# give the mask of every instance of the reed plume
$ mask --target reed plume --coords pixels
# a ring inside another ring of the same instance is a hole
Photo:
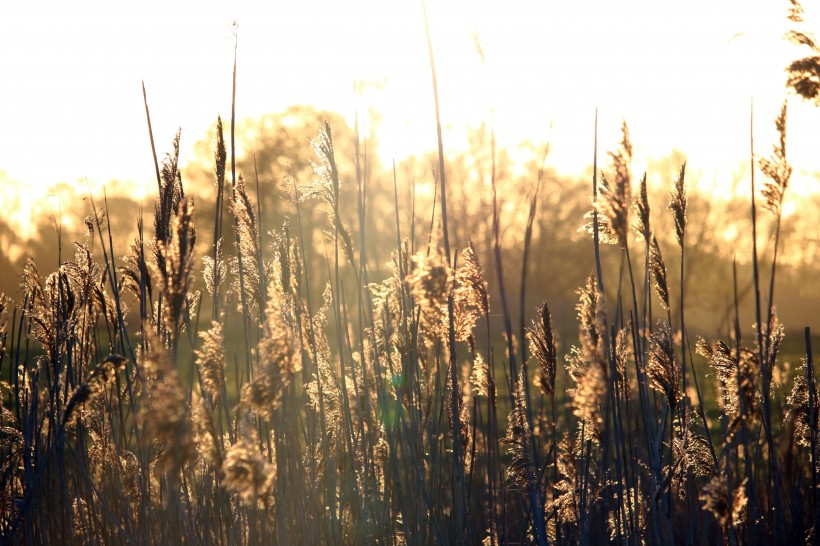
[[[591,275],[587,280],[585,287],[579,290],[579,302],[576,307],[578,314],[580,347],[572,347],[567,359],[567,370],[576,387],[567,390],[572,401],[573,413],[579,420],[579,433],[582,428],[586,437],[580,441],[581,446],[588,439],[599,442],[603,424],[602,408],[604,407],[607,385],[606,361],[604,355],[604,318],[605,314],[595,278]]]
[[[670,408],[670,412],[674,415],[676,409],[683,396],[681,390],[681,368],[675,355],[675,346],[671,329],[668,323],[664,321],[658,321],[656,329],[650,336],[649,357],[647,367],[647,373],[650,379],[650,385],[665,397]]]
[[[466,447],[471,445],[472,439],[472,435],[470,425],[470,404],[465,403],[465,388],[464,381],[454,381],[452,374],[453,368],[448,366],[448,375],[446,388],[448,400],[452,399],[456,399],[456,409],[450,404],[446,404],[451,433],[456,430],[456,424],[455,420],[458,419],[458,429],[460,436],[462,448],[461,454],[463,463],[467,469],[472,463],[469,451]],[[457,389],[455,393],[452,392],[455,387]],[[455,409],[458,415],[453,415]]]
[[[712,513],[722,527],[732,526],[739,527],[745,521],[745,511],[748,500],[745,492],[747,483],[745,479],[735,487],[731,494],[731,498],[726,474],[718,473],[713,475],[703,488],[699,498],[705,509]]]
[[[206,471],[210,468],[219,469],[222,465],[225,448],[222,437],[217,431],[213,410],[214,406],[194,391],[192,394],[191,407],[192,441],[196,448],[201,470]]]
[[[797,374],[795,375],[792,389],[786,400],[787,409],[784,417],[785,421],[794,423],[793,438],[798,445],[812,449],[811,434],[817,435],[817,431],[812,429],[811,422],[817,422],[817,406],[810,407],[810,389],[806,372],[808,364],[807,358],[803,358]],[[816,402],[818,393],[816,386],[813,398]],[[813,409],[815,414],[812,419],[811,410]]]
[[[182,198],[173,217],[169,237],[166,241],[158,240],[157,245],[164,267],[160,269],[164,292],[164,311],[165,327],[168,333],[174,337],[178,334],[183,318],[183,311],[188,301],[188,297],[195,293],[191,289],[194,280],[192,275],[196,240],[196,231],[194,217],[194,202],[189,198]]]
[[[212,296],[219,293],[219,289],[226,279],[228,275],[228,267],[227,263],[223,257],[222,242],[221,238],[216,242],[215,253],[215,258],[207,255],[202,257],[203,266],[202,271],[203,278],[208,293]]]
[[[667,276],[666,267],[656,237],[652,234],[651,241],[649,259],[649,265],[654,282],[654,286],[659,299],[664,308],[669,310],[669,290],[667,280]]]
[[[809,54],[791,62],[786,69],[788,75],[787,86],[792,89],[805,100],[809,100],[816,104],[820,101],[820,49],[813,33],[801,28],[805,26],[803,7],[798,0],[790,0],[790,5],[788,13],[788,19],[795,24],[786,34],[786,38],[794,44],[809,49]]]
[[[461,264],[455,272],[454,304],[460,307],[469,307],[474,308],[483,315],[489,314],[490,308],[488,286],[484,278],[484,274],[471,240],[461,254]]]
[[[577,449],[573,438],[566,430],[557,446],[558,454],[556,461],[558,477],[553,486],[553,500],[549,503],[547,513],[556,513],[559,523],[573,525],[579,522],[579,513],[578,492],[580,488],[580,479],[576,462],[576,455]],[[556,540],[555,529],[551,528],[553,535],[551,539]]]
[[[474,390],[474,394],[478,396],[495,398],[495,386],[492,382],[490,377],[488,364],[484,359],[481,353],[477,353],[473,364],[469,382],[472,386]]]
[[[238,272],[241,268],[244,277],[241,282],[238,274],[234,279],[235,284],[234,288],[238,293],[242,288],[243,281],[246,294],[246,300],[239,299],[239,305],[246,301],[251,310],[257,312],[266,300],[265,293],[266,287],[267,267],[261,260],[261,253],[257,215],[254,211],[254,207],[246,188],[244,177],[240,174],[234,188],[232,203],[232,211],[235,216],[238,242],[237,255],[234,259],[236,265],[230,269]]]
[[[260,415],[270,418],[279,406],[285,391],[292,381],[293,375],[301,370],[300,350],[297,337],[286,321],[282,306],[284,302],[281,291],[272,278],[268,291],[268,300],[265,312],[265,319],[262,325],[263,331],[258,346],[259,367],[253,380],[243,386],[241,396],[242,403],[248,409]]]
[[[220,400],[224,386],[224,370],[226,365],[225,344],[222,322],[212,321],[210,328],[201,332],[202,343],[196,351],[196,364],[200,372],[202,391],[207,394],[214,405]]]
[[[153,253],[161,276],[166,280],[169,275],[166,269],[166,259],[161,249],[170,242],[172,235],[171,229],[172,217],[178,214],[179,204],[184,197],[184,189],[182,184],[181,173],[178,168],[179,152],[179,145],[181,132],[178,130],[173,140],[173,154],[167,154],[163,162],[158,181],[159,185],[159,194],[155,204]]]
[[[462,263],[454,272],[453,304],[454,326],[456,341],[466,341],[472,335],[472,331],[479,317],[488,315],[490,309],[488,287],[471,241],[468,245],[461,254]]]
[[[605,320],[605,311],[602,300],[598,291],[598,285],[594,276],[588,276],[584,287],[578,290],[579,301],[576,307],[579,324],[579,338],[581,354],[588,363],[594,361],[600,364],[604,362],[603,347],[603,339],[606,334],[604,326]]]
[[[250,508],[255,508],[261,501],[264,506],[269,495],[272,491],[276,472],[275,466],[267,462],[256,446],[256,442],[243,437],[228,449],[221,467],[223,487],[230,492],[237,494],[244,505]]]
[[[650,207],[648,199],[647,184],[647,176],[645,172],[640,183],[638,194],[634,198],[632,204],[632,209],[636,219],[633,228],[644,241],[650,241],[652,235],[650,217]]]
[[[598,230],[601,241],[607,244],[616,244],[626,249],[629,224],[629,215],[631,187],[630,165],[632,158],[632,149],[627,124],[623,120],[622,127],[622,139],[618,150],[609,152],[612,181],[608,179],[602,170],[599,188],[600,198],[597,202],[598,212]],[[584,227],[589,233],[593,233],[592,216],[591,212],[584,216],[590,221]]]
[[[761,192],[764,198],[764,207],[776,216],[780,214],[784,197],[793,169],[787,162],[786,149],[787,102],[784,101],[775,122],[779,138],[777,142],[773,147],[773,153],[769,158],[759,157],[758,164],[761,170],[767,178]]]
[[[421,253],[416,254],[412,260],[412,269],[405,279],[416,302],[420,306],[426,327],[432,332],[434,337],[441,339],[446,339],[449,330],[448,311],[447,313],[448,298],[453,287],[453,272],[447,263],[442,250],[438,249],[429,255]]]
[[[78,387],[74,390],[65,407],[61,422],[62,427],[69,425],[76,420],[77,413],[81,407],[95,397],[100,395],[109,386],[114,382],[119,371],[125,367],[127,360],[119,355],[111,355],[98,364],[95,368]]]
[[[696,352],[708,360],[720,385],[722,406],[723,411],[729,415],[736,415],[739,411],[739,403],[736,376],[738,369],[737,362],[733,352],[723,341],[719,340],[712,347],[703,339],[699,337],[696,347]]]
[[[405,335],[401,325],[403,298],[405,294],[405,285],[401,273],[401,266],[398,253],[393,251],[388,267],[389,275],[380,283],[371,283],[368,288],[371,294],[374,311],[374,331],[376,343],[376,347],[380,354],[388,354],[392,348],[397,350],[401,353],[405,353],[408,349]]]
[[[148,301],[153,300],[153,279],[151,271],[148,266],[145,256],[144,246],[138,238],[134,238],[129,245],[129,252],[124,258],[124,265],[118,268],[118,273],[122,289],[131,293],[136,300],[140,301],[143,295],[143,290]]]
[[[340,210],[341,181],[336,159],[332,132],[330,124],[325,120],[318,136],[310,142],[319,161],[311,161],[316,177],[312,182],[300,188],[302,192],[299,196],[300,202],[312,199],[317,199],[327,204],[331,209],[326,212],[332,226],[336,232],[342,249],[350,264],[354,265],[352,238],[347,227],[342,220]]]
[[[532,354],[535,356],[537,364],[536,373],[536,382],[542,392],[549,400],[553,399],[555,392],[555,378],[557,366],[557,349],[549,305],[545,302],[538,311],[538,319],[533,321],[532,326],[527,329],[526,334],[530,344]]]
[[[137,362],[142,381],[142,396],[143,402],[138,417],[140,426],[146,437],[156,450],[157,468],[169,474],[175,474],[196,455],[190,434],[188,405],[180,383],[179,376],[166,348],[156,336],[151,333],[151,329],[145,329],[148,349]]]
[[[677,486],[679,492],[682,496],[686,494],[685,489],[686,476],[690,473],[695,477],[705,477],[712,474],[714,468],[713,461],[708,440],[701,434],[692,429],[692,420],[689,420],[689,425],[684,429],[683,434],[675,438],[672,446],[673,462],[673,481]]]
[[[317,464],[317,480],[321,477],[328,463],[323,457],[323,452],[317,447],[324,445],[323,436],[326,440],[329,450],[334,453],[341,448],[343,422],[344,416],[341,392],[336,381],[335,375],[325,355],[320,352],[316,358],[316,370],[311,379],[305,386],[305,391],[308,397],[308,403],[318,420],[323,418],[324,430],[316,429],[316,435],[315,444],[317,448],[316,453],[305,453],[306,465],[311,457],[315,457]]]
[[[717,341],[711,346],[701,339],[697,344],[697,353],[707,359],[714,372],[720,384],[722,409],[729,418],[728,431],[730,437],[739,429],[742,420],[749,425],[758,417],[760,399],[758,395],[758,383],[760,376],[760,369],[758,353],[747,348],[731,349],[722,341]]]
[[[675,226],[675,231],[676,237],[679,247],[683,248],[686,225],[687,219],[686,215],[687,201],[685,186],[685,177],[686,161],[681,166],[673,191],[669,194],[669,200],[668,209],[672,212]]]
[[[533,482],[538,474],[530,444],[531,432],[527,415],[527,405],[524,391],[526,378],[523,374],[524,366],[522,372],[516,380],[513,395],[513,406],[508,417],[507,432],[501,443],[506,445],[511,455],[511,461],[506,473],[509,486],[524,493],[535,487],[540,493],[541,487]]]

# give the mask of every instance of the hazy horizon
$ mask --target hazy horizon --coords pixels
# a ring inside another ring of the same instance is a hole
[[[7,129],[0,134],[0,171],[27,191],[18,197],[17,219],[56,183],[98,187],[115,179],[150,193],[155,183],[140,84],[146,82],[158,154],[163,153],[177,128],[182,127],[182,163],[192,160],[192,143],[203,138],[218,114],[229,119],[233,54],[232,20],[238,20],[237,119],[253,118],[301,103],[337,112],[376,134],[382,164],[435,149],[435,125],[421,7],[415,2],[385,6],[370,0],[335,5],[319,1],[277,8],[254,2],[231,4],[150,4],[124,10],[93,1],[69,7],[55,4],[47,11],[28,5],[2,7],[0,70],[14,83],[4,87],[0,113]],[[521,141],[551,142],[549,165],[562,175],[580,175],[591,166],[594,111],[599,110],[599,151],[615,147],[622,118],[628,121],[635,150],[633,172],[641,174],[649,161],[681,151],[704,186],[725,194],[749,155],[749,104],[754,98],[756,153],[767,156],[775,137],[773,120],[786,93],[784,67],[802,51],[785,41],[787,3],[733,2],[714,6],[706,2],[657,6],[646,1],[598,2],[558,9],[523,1],[508,4],[431,2],[428,9],[438,72],[445,149],[465,150],[467,128],[493,122],[499,146],[514,150]],[[820,161],[811,147],[812,135],[820,133],[819,109],[790,96],[789,159],[795,170],[788,198],[817,192]],[[15,198],[14,185],[4,184],[5,200]]]

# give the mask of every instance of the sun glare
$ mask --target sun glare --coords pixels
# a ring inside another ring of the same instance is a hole
[[[98,185],[118,180],[149,188],[153,170],[139,82],[146,81],[156,142],[163,143],[182,127],[182,161],[191,160],[191,143],[202,138],[218,112],[226,119],[230,109],[230,86],[224,82],[232,64],[232,19],[239,19],[238,117],[281,111],[291,104],[308,103],[339,112],[377,134],[380,155],[385,163],[435,148],[435,130],[429,69],[420,4],[359,1],[340,3],[317,1],[279,5],[262,2],[204,3],[191,10],[186,3],[154,4],[138,9],[116,9],[103,2],[83,2],[73,9],[57,4],[49,11],[25,3],[3,6],[0,69],[15,82],[4,87],[0,148],[5,151],[0,168],[35,191],[27,200],[57,182],[83,185],[86,178]],[[445,147],[465,150],[468,131],[492,123],[499,146],[513,149],[524,141],[551,144],[549,164],[563,174],[580,175],[591,163],[592,120],[598,108],[600,149],[616,144],[622,118],[629,122],[635,146],[635,172],[652,160],[682,149],[705,183],[717,180],[716,192],[728,193],[731,178],[748,156],[749,105],[754,98],[757,152],[767,154],[773,132],[771,120],[785,95],[783,67],[796,53],[781,37],[786,29],[785,6],[766,2],[692,2],[679,5],[635,0],[554,5],[520,0],[506,3],[449,1],[427,3],[437,66]],[[790,159],[795,166],[792,188],[797,195],[818,190],[814,173],[820,166],[808,135],[819,133],[820,117],[814,107],[791,98]]]

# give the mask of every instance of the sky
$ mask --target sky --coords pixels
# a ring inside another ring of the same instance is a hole
[[[73,2],[5,2],[0,7],[0,194],[6,215],[22,227],[58,182],[95,188],[114,179],[125,181],[136,197],[150,192],[155,181],[140,83],[145,81],[158,153],[167,152],[176,129],[181,126],[183,163],[219,114],[229,119],[234,36],[232,22],[238,21],[237,117],[241,118],[281,111],[293,104],[311,104],[365,120],[373,110],[380,154],[385,161],[434,149],[437,139],[421,2],[361,0],[143,2],[130,4],[82,0]],[[437,65],[445,148],[466,148],[466,130],[492,118],[500,145],[514,147],[523,140],[552,143],[548,163],[560,173],[579,174],[591,164],[595,109],[599,112],[600,155],[616,146],[622,118],[628,122],[635,153],[634,170],[640,172],[648,161],[681,149],[704,185],[725,194],[749,157],[750,104],[754,99],[756,152],[767,155],[775,137],[773,120],[786,94],[784,66],[804,52],[783,40],[788,3],[756,0],[703,1],[589,0],[584,2],[456,0],[428,0],[427,8]],[[795,167],[792,199],[820,189],[813,172],[820,171],[815,135],[820,135],[820,110],[793,97],[789,101],[789,160]],[[809,29],[820,21],[806,6]]]

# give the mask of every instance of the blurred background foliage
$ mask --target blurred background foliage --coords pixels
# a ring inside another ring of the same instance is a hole
[[[579,231],[584,212],[591,209],[592,166],[576,176],[560,176],[550,165],[547,143],[524,142],[515,150],[495,149],[490,128],[485,123],[471,129],[467,150],[446,156],[451,245],[462,249],[472,240],[494,295],[498,290],[492,243],[492,176],[496,178],[500,215],[500,236],[506,289],[510,295],[511,315],[517,318],[524,236],[532,192],[541,178],[527,277],[527,302],[551,301],[559,331],[574,332],[575,293],[594,268],[591,239]],[[413,226],[411,242],[417,250],[427,243],[432,228],[429,214],[435,198],[436,153],[410,157],[395,163],[379,156],[377,123],[366,132],[348,125],[340,114],[297,104],[280,113],[239,120],[236,125],[236,176],[242,175],[261,213],[262,232],[279,229],[288,218],[294,219],[293,188],[284,182],[291,168],[298,187],[314,180],[312,140],[325,120],[331,124],[342,186],[342,202],[349,205],[341,214],[359,249],[362,232],[353,203],[361,204],[356,179],[364,180],[365,254],[373,283],[387,274],[387,264],[370,257],[388,257],[396,242],[396,212],[394,190],[400,204],[398,213],[403,239]],[[748,198],[729,198],[693,192],[690,196],[685,277],[689,323],[701,335],[728,335],[719,329],[732,315],[732,260],[737,259],[741,316],[752,316],[751,236]],[[792,200],[787,192],[781,236],[782,251],[776,289],[779,316],[788,329],[795,330],[816,321],[820,302],[820,221],[820,195]],[[28,257],[44,268],[53,268],[59,239],[64,247],[63,260],[69,256],[66,245],[82,239],[84,216],[92,214],[87,191],[81,184],[56,186],[35,225],[25,233],[11,220],[0,218],[0,291],[14,297],[19,293],[19,275]],[[214,218],[216,195],[213,151],[216,125],[207,134],[195,136],[193,159],[181,168],[185,191],[196,199],[196,217],[206,233]],[[647,177],[655,227],[670,272],[678,269],[671,215],[661,214],[685,153],[674,149],[669,155],[649,161]],[[129,195],[116,180],[105,185],[115,250],[121,260],[136,232],[138,214],[143,214],[146,227],[153,223],[154,195],[149,195],[141,202]],[[325,212],[311,199],[300,207],[305,233],[313,234],[314,257],[323,255]],[[760,212],[759,242],[762,272],[770,265],[774,229],[771,215]],[[619,250],[613,246],[603,251],[606,269],[623,267]],[[739,167],[734,181],[721,181],[721,185],[742,188],[748,186],[748,165]],[[232,225],[225,223],[225,252],[234,254]],[[701,187],[695,165],[686,176],[689,187]],[[206,255],[211,241],[202,236],[198,256]],[[327,278],[316,278],[311,289],[320,294]],[[157,147],[160,158],[170,145],[158,138]],[[633,193],[643,173],[632,172]],[[536,311],[534,303],[524,311],[528,318]],[[93,195],[100,209],[104,195]],[[605,157],[599,152],[599,168],[604,167]],[[323,271],[325,264],[312,264],[314,270]],[[498,309],[490,320],[502,320]],[[194,137],[182,133],[183,142]],[[229,143],[229,124],[224,129]]]

